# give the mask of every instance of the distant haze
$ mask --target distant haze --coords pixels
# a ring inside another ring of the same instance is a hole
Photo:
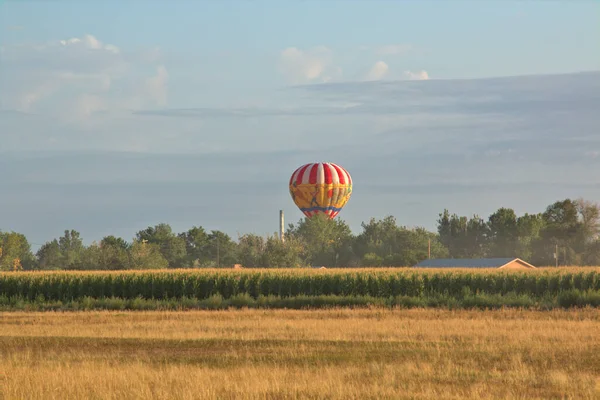
[[[339,216],[358,232],[362,221],[393,214],[400,224],[435,229],[437,216],[445,207],[460,214],[478,213],[485,217],[501,206],[514,208],[518,214],[542,211],[551,202],[568,197],[600,198],[600,71],[557,75],[508,77],[493,79],[400,81],[320,84],[289,88],[278,93],[290,106],[185,109],[157,108],[98,118],[83,127],[43,115],[6,110],[0,112],[2,194],[0,198],[0,229],[20,231],[36,244],[60,236],[64,229],[78,229],[87,243],[111,233],[131,240],[136,231],[160,222],[169,222],[175,231],[182,231],[196,225],[222,230],[236,238],[236,232],[274,233],[278,228],[278,209],[285,210],[286,225],[303,217],[290,198],[287,186],[291,172],[304,162],[331,161],[344,166],[352,176],[355,184],[352,198]]]

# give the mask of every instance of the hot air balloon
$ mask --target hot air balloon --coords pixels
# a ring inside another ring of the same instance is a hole
[[[352,192],[352,180],[349,173],[345,169],[334,163],[325,162],[323,163],[309,163],[301,166],[294,171],[290,179],[289,186],[290,193],[294,202],[303,213],[309,218],[317,214],[322,213],[333,219],[341,210],[348,201]]]

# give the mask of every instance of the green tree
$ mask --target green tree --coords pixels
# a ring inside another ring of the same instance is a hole
[[[341,252],[351,246],[352,238],[352,231],[345,222],[339,219],[329,219],[325,214],[318,214],[310,218],[305,218],[300,220],[297,226],[290,224],[286,233],[286,237],[295,239],[303,246],[303,251],[302,258],[311,265],[334,266],[339,265]]]
[[[102,247],[112,247],[121,249],[126,251],[130,248],[130,244],[122,238],[113,236],[114,235],[108,235],[103,238],[100,243],[101,248]]]
[[[579,217],[579,212],[576,203],[570,199],[566,199],[561,201],[557,201],[547,207],[545,211],[542,215],[544,222],[544,226],[540,233],[540,237],[533,244],[534,259],[536,263],[544,265],[551,265],[555,263],[554,255],[558,246],[558,263],[561,265],[568,265],[579,264],[585,248],[585,233],[584,226]]]
[[[361,224],[363,231],[356,237],[355,246],[357,253],[362,256],[364,265],[366,255],[371,253],[376,255],[383,260],[384,257],[392,255],[398,251],[398,235],[399,229],[396,223],[395,217],[391,216],[386,216],[383,220],[378,220],[371,218],[369,222]],[[368,256],[368,262],[374,262],[375,258]]]
[[[18,260],[17,264],[21,265],[24,270],[34,269],[36,260],[31,250],[30,245],[25,235],[15,232],[0,232],[0,248],[2,251],[0,255],[0,270],[12,270],[15,264],[15,260]]]
[[[457,258],[465,257],[466,253],[465,243],[467,228],[467,217],[460,217],[456,214],[451,215],[447,209],[444,209],[443,213],[439,214],[438,225],[438,232],[440,240],[445,247],[448,248],[450,257]]]
[[[362,259],[362,263],[360,263],[364,266],[373,267],[379,267],[383,266],[384,259],[380,256],[373,252],[370,252],[363,255]]]
[[[473,215],[468,221],[467,226],[466,241],[467,257],[476,258],[486,257],[489,241],[489,228],[485,221],[477,215]]]
[[[398,246],[393,256],[384,260],[385,265],[394,266],[412,266],[425,259],[429,256],[429,250],[432,258],[445,258],[449,256],[448,249],[440,242],[438,234],[428,231],[422,227],[410,228],[404,227],[400,227],[397,232],[397,237],[396,242]]]
[[[143,239],[141,240],[134,240],[130,249],[130,261],[129,268],[138,270],[143,269],[163,269],[169,266],[167,259],[163,256],[159,245],[155,243],[150,243]]]
[[[78,231],[74,230],[65,230],[64,235],[59,238],[58,244],[62,260],[62,268],[67,269],[80,269],[82,266],[82,258],[85,247]]]
[[[597,241],[600,223],[600,209],[597,204],[580,198],[576,200],[566,199],[555,202],[547,207],[542,216],[544,223],[539,237],[533,244],[534,262],[544,265],[551,265],[557,262],[561,265],[578,265],[587,264],[598,257],[595,253],[598,249]],[[556,254],[558,261],[554,258]]]
[[[440,241],[438,235],[421,227],[411,228],[403,226],[398,226],[394,217],[388,216],[381,220],[371,219],[368,224],[362,223],[363,231],[356,237],[356,245],[357,253],[362,255],[362,266],[406,266],[413,265],[428,257],[430,245],[432,257],[443,257],[448,255],[448,251]]]
[[[489,234],[488,226],[482,218],[475,214],[470,218],[454,214],[450,215],[449,211],[446,208],[443,213],[439,214],[438,225],[438,232],[441,243],[448,249],[449,256],[453,258],[466,258],[485,257],[487,250]]]
[[[144,230],[139,231],[136,235],[137,241],[142,241],[144,240],[151,244],[155,244],[159,246],[161,254],[168,262],[169,268],[180,268],[186,265],[186,243],[184,239],[173,232],[169,224],[161,223],[153,227],[149,227]]]
[[[212,230],[208,237],[208,242],[206,248],[206,259],[202,264],[202,266],[209,267],[229,267],[237,263],[237,244],[232,240],[230,236],[223,232],[216,230]]]
[[[262,267],[265,261],[265,254],[266,244],[264,238],[255,234],[244,234],[238,241],[238,246],[237,259],[244,267],[253,268]]]
[[[490,215],[488,219],[489,238],[488,257],[516,257],[519,252],[519,235],[517,221],[517,217],[513,209],[506,208],[500,208],[494,213]]]
[[[179,234],[179,237],[184,241],[186,250],[186,265],[197,267],[210,261],[209,239],[209,235],[203,227],[197,227],[195,226],[187,231]]]
[[[107,269],[102,265],[101,258],[101,253],[102,251],[99,244],[94,241],[92,244],[84,248],[81,255],[80,262],[75,268],[85,270],[102,270]]]
[[[52,241],[47,242],[43,245],[40,248],[37,252],[36,255],[38,259],[38,268],[44,270],[55,270],[64,269],[64,259],[57,239],[53,239]]]
[[[261,259],[260,266],[267,268],[293,268],[305,266],[305,262],[302,258],[302,243],[296,238],[292,237],[287,239],[283,242],[275,235],[269,236],[264,244],[264,250]]]
[[[119,238],[112,236],[107,236],[102,239],[99,245],[99,264],[101,269],[106,270],[118,270],[127,269],[130,262],[129,259],[129,252],[131,248],[131,245],[121,238]]]
[[[535,214],[531,214],[525,213],[525,214],[517,218],[517,228],[518,236],[517,253],[519,257],[527,261],[533,261],[534,248],[534,244],[540,240],[540,234],[543,229],[545,222],[541,213]]]
[[[579,214],[579,218],[582,224],[581,240],[584,244],[583,254],[580,257],[580,264],[587,265],[596,265],[600,264],[600,250],[599,240],[600,224],[600,207],[597,203],[580,198],[574,201]]]

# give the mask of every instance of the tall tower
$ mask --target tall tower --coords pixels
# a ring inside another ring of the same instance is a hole
[[[279,217],[279,225],[280,223],[279,230],[280,239],[283,243],[284,241],[284,215],[283,210],[280,210]]]

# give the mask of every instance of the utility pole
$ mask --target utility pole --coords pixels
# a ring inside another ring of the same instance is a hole
[[[220,253],[219,244],[219,240],[218,235],[216,239],[217,241],[217,265],[219,269],[220,267]]]
[[[554,253],[555,261],[555,266],[558,267],[558,246],[556,243],[555,248],[555,255]]]
[[[431,239],[428,239],[428,259],[431,259]]]

